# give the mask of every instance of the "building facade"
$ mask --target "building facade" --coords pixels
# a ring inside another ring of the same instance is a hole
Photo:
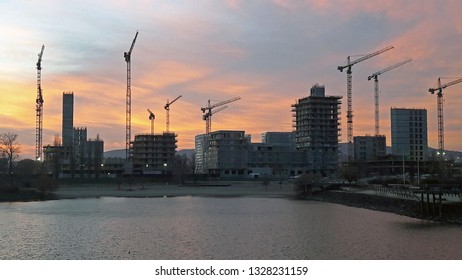
[[[195,174],[207,174],[207,170],[206,155],[208,151],[208,144],[209,134],[202,134],[200,135],[196,135],[195,138]]]
[[[161,134],[141,134],[135,135],[131,150],[131,156],[133,163],[133,172],[145,175],[171,174],[174,162],[177,145],[177,134],[169,132],[170,133],[165,132]]]
[[[427,118],[427,109],[422,109],[391,108],[391,134],[392,154],[395,156],[403,157],[408,160],[418,160],[423,161],[427,159],[428,149]]]
[[[291,176],[294,176],[301,173],[303,169],[304,159],[303,152],[297,150],[295,140],[295,132],[265,132],[261,134],[261,143],[251,143],[248,150],[248,173],[249,177],[257,178],[263,176],[270,176],[284,178]]]
[[[265,132],[261,134],[261,143],[270,144],[272,144],[291,145],[295,147],[295,136],[296,136],[295,132]]]
[[[72,147],[73,145],[74,128],[73,124],[74,104],[74,92],[63,92],[62,121],[62,145],[68,147]]]
[[[325,96],[325,87],[317,85],[311,87],[310,96],[299,99],[296,104],[292,104],[293,118],[293,126],[295,130],[295,137],[297,149],[306,152],[306,168],[305,173],[319,174],[325,176],[335,173],[338,169],[338,141],[340,126],[339,118],[341,101],[342,96]]]
[[[219,177],[235,177],[247,175],[248,155],[248,150],[251,139],[250,135],[246,135],[244,131],[224,130],[220,130],[205,134],[196,136],[196,145],[195,149],[196,153],[195,157],[196,163],[196,174],[206,174]]]
[[[305,166],[306,152],[297,150],[294,145],[287,143],[288,144],[250,143],[248,151],[248,160],[247,173],[249,177],[256,178],[267,176],[279,178],[286,178],[297,175],[302,174]]]
[[[208,149],[206,155],[206,169],[210,175],[214,176],[227,177],[246,175],[248,159],[248,146],[251,141],[250,136],[243,131],[220,130],[220,131],[211,132],[209,135],[208,144]]]
[[[385,158],[386,154],[386,137],[383,135],[378,135],[376,136],[356,136],[353,138],[354,146],[354,156],[355,160],[376,160]]]

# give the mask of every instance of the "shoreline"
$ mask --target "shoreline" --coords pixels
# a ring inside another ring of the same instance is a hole
[[[425,221],[429,221],[452,224],[462,225],[462,202],[454,203],[449,203],[443,204],[443,211],[442,216],[434,215],[425,215],[422,211],[420,201],[395,197],[390,197],[378,195],[343,191],[333,191],[331,190],[318,192],[307,198],[309,200],[339,204],[352,207],[368,209],[374,211],[387,212],[418,219]]]
[[[149,184],[135,185],[131,187],[125,185],[120,187],[116,185],[102,185],[98,186],[92,185],[68,186],[63,186],[54,193],[60,199],[86,198],[109,197],[136,197],[140,198],[147,197],[171,197],[192,196],[215,197],[293,197],[294,194],[292,185],[288,184],[278,185],[274,184],[267,187],[260,184],[247,184],[244,183],[240,184],[188,185],[171,185]]]

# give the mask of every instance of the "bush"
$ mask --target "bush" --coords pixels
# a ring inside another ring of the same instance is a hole
[[[57,190],[59,187],[59,182],[54,178],[50,177],[46,175],[43,175],[39,177],[32,183],[32,187],[38,190],[42,198]]]

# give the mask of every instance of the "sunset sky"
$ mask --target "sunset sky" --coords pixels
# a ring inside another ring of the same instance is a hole
[[[390,132],[390,107],[426,108],[428,112],[429,146],[437,148],[437,126],[436,97],[428,92],[428,88],[435,87],[437,77],[446,77],[443,83],[462,77],[462,2],[458,0],[431,1],[399,0],[368,1],[322,0],[313,1],[267,0],[124,1],[120,0],[40,1],[0,0],[0,31],[2,35],[0,46],[0,92],[2,99],[0,114],[0,132],[12,131],[18,134],[22,149],[21,158],[33,158],[35,149],[36,62],[43,43],[45,47],[42,63],[42,84],[44,100],[44,119],[43,144],[52,144],[55,135],[61,135],[62,92],[74,91],[74,127],[87,127],[89,138],[101,137],[105,142],[105,150],[125,149],[125,114],[126,64],[123,53],[128,51],[137,29],[139,33],[132,55],[132,135],[151,131],[147,107],[156,114],[155,132],[165,131],[165,103],[181,94],[182,98],[173,104],[170,111],[170,128],[178,134],[178,149],[194,148],[194,136],[206,132],[200,109],[210,100],[217,102],[237,96],[243,98],[212,117],[212,129],[245,130],[258,143],[263,131],[292,131],[291,104],[308,95],[311,86],[317,83],[326,86],[326,94],[343,96],[341,141],[346,142],[346,74],[337,70],[337,66],[346,64],[347,55],[354,59],[393,44],[394,49],[353,66],[353,97],[354,135],[374,134],[374,84],[366,78],[377,71],[409,58],[414,61],[379,76],[381,132],[387,136],[387,145],[391,145]],[[445,149],[462,151],[462,119],[459,111],[462,106],[462,83],[444,89]]]

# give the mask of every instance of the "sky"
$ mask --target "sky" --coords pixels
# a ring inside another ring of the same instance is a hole
[[[18,134],[22,158],[33,158],[35,153],[35,133],[36,65],[41,46],[45,45],[42,61],[42,85],[44,102],[43,145],[52,144],[56,135],[61,136],[62,92],[74,92],[74,127],[87,127],[89,139],[99,137],[105,141],[105,150],[125,149],[126,64],[123,53],[129,50],[135,33],[139,32],[131,57],[132,87],[132,134],[150,133],[149,108],[156,115],[154,132],[159,133],[166,130],[164,103],[182,95],[170,108],[170,130],[178,134],[178,149],[194,149],[194,136],[206,132],[200,108],[206,106],[208,99],[215,103],[239,96],[240,100],[230,103],[227,109],[212,116],[212,130],[242,130],[252,135],[252,142],[259,142],[261,133],[268,131],[293,131],[291,106],[299,99],[308,96],[310,88],[316,83],[325,86],[327,95],[343,96],[341,114],[341,142],[346,142],[346,73],[337,70],[338,66],[345,65],[349,55],[352,60],[392,45],[393,49],[353,66],[353,135],[374,135],[374,83],[366,78],[373,73],[409,58],[414,61],[379,76],[380,98],[380,131],[387,136],[387,145],[391,145],[390,126],[390,108],[426,108],[428,113],[429,146],[437,148],[437,127],[436,96],[429,94],[428,89],[436,86],[437,78],[444,77],[443,82],[449,82],[461,77],[462,46],[462,2],[458,0],[379,0],[375,1],[333,0],[231,0],[159,1],[89,0],[69,1],[47,0],[42,1],[0,0],[0,30],[2,37],[0,44],[0,93],[2,100],[0,115],[0,132],[14,132]],[[447,150],[462,150],[462,119],[458,112],[462,105],[462,83],[444,89],[444,112],[445,146]]]

